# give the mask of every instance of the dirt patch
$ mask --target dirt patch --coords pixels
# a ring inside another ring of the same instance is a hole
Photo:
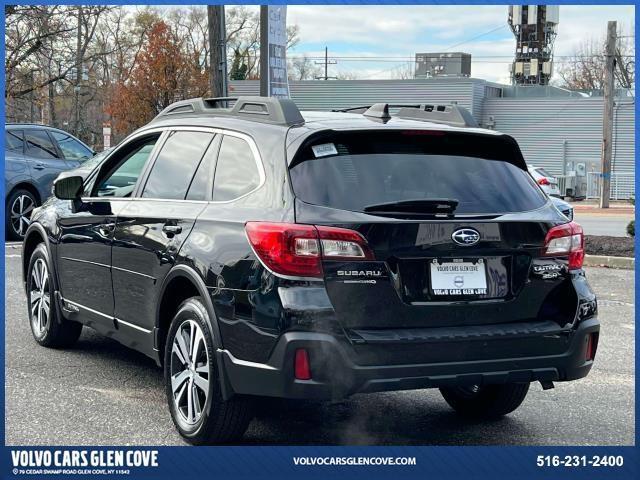
[[[591,255],[615,256],[626,257],[634,257],[634,237],[595,236],[587,235],[585,238],[585,250],[586,254]]]

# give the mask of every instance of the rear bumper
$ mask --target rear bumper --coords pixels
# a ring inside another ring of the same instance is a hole
[[[517,337],[507,334],[444,341],[432,336],[410,342],[406,341],[359,345],[325,333],[305,332],[289,332],[281,336],[267,363],[261,364],[236,359],[227,350],[218,350],[218,360],[224,367],[228,391],[240,394],[307,399],[339,399],[357,393],[485,384],[542,381],[567,381],[586,377],[594,361],[584,361],[589,335],[599,331],[599,323],[596,317],[581,321],[575,329],[521,333]],[[298,348],[308,349],[313,380],[295,380],[294,375],[294,354]],[[512,353],[514,344],[526,346],[525,355]],[[413,361],[409,364],[396,361],[409,356]],[[390,351],[395,352],[395,362],[388,361]],[[386,359],[379,363],[372,362],[376,357]],[[442,352],[454,352],[448,358]],[[409,346],[413,351],[404,356]]]

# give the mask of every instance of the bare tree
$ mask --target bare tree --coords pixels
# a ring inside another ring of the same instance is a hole
[[[604,51],[605,39],[604,38],[590,38],[576,47],[573,53],[559,64],[558,73],[559,78],[558,85],[566,88],[582,90],[601,90],[604,86],[604,74],[606,62]],[[617,87],[633,88],[635,80],[635,49],[632,35],[624,35],[621,31],[618,35],[615,77]]]
[[[306,80],[313,79],[322,73],[322,69],[312,60],[306,55],[299,57],[295,57],[289,60],[288,70],[289,80]]]

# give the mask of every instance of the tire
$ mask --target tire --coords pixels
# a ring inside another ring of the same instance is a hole
[[[171,323],[165,346],[164,364],[166,393],[172,419],[178,431],[187,442],[196,445],[218,444],[231,442],[242,437],[253,417],[253,402],[247,397],[235,396],[225,402],[222,398],[212,332],[210,328],[210,318],[204,305],[199,297],[192,297],[181,304]]]
[[[6,202],[5,219],[5,229],[8,240],[22,240],[29,225],[29,218],[34,208],[38,206],[38,202],[35,196],[29,191],[22,189],[17,189],[10,194]]]
[[[48,253],[44,244],[40,244],[36,247],[29,261],[27,280],[27,301],[29,322],[33,336],[37,343],[45,347],[58,348],[70,347],[76,342],[82,331],[82,324],[59,317],[59,311],[56,307],[54,296],[54,287]]]
[[[446,402],[460,415],[478,419],[487,419],[498,418],[514,411],[521,405],[525,398],[529,389],[530,383],[509,383],[507,384],[465,387],[439,388]]]

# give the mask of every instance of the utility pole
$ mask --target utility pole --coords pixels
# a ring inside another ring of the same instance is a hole
[[[80,136],[80,94],[82,75],[83,62],[82,53],[82,36],[83,14],[83,7],[78,5],[77,20],[78,21],[77,28],[76,60],[75,65],[76,71],[74,89],[74,119],[73,132],[76,136]]]
[[[326,81],[327,80],[331,78],[332,79],[337,79],[337,77],[329,77],[328,74],[328,65],[332,65],[337,64],[336,60],[329,61],[328,58],[328,47],[325,47],[325,58],[323,62],[321,61],[316,61],[315,64],[324,64],[324,76],[320,76],[315,78],[318,79],[322,79]]]
[[[210,68],[210,78],[209,84],[212,97],[227,97],[227,90],[226,32],[224,5],[207,5],[208,23]]]
[[[605,55],[606,61],[604,76],[603,124],[602,156],[601,163],[602,176],[599,208],[609,208],[611,177],[612,143],[613,112],[615,95],[614,84],[615,54],[616,56],[616,37],[617,21],[608,21],[606,49]]]

